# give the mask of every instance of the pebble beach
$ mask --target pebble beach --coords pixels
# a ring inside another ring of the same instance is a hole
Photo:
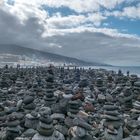
[[[91,68],[87,69],[77,67],[71,68],[57,67],[53,66],[43,67],[21,68],[19,64],[16,68],[7,66],[0,68],[0,140],[140,140],[140,79],[138,75],[132,74],[128,71],[124,73],[120,70],[116,72],[112,70],[96,69]]]

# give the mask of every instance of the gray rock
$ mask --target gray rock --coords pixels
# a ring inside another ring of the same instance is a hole
[[[106,99],[104,95],[100,94],[98,96],[98,101],[101,102],[106,100],[104,99]]]
[[[58,131],[54,131],[54,133],[50,136],[43,136],[38,133],[33,136],[32,140],[65,140],[64,136],[59,132]]]
[[[63,114],[57,113],[55,113],[51,115],[51,118],[57,120],[64,120],[65,119],[65,115]]]
[[[24,137],[32,137],[38,132],[36,130],[32,129],[28,129],[21,135]]]
[[[123,131],[121,126],[120,129],[118,129],[116,134],[114,134],[108,133],[107,129],[105,129],[105,139],[108,140],[122,140],[123,138]]]
[[[6,131],[0,131],[0,140],[6,140]]]
[[[35,99],[31,96],[27,96],[23,99],[23,103],[26,104],[32,103],[34,100]]]
[[[131,136],[129,137],[122,140],[140,140],[140,136]]]

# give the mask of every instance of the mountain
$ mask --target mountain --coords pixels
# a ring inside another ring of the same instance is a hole
[[[52,63],[63,64],[69,64],[81,66],[102,66],[104,65],[105,67],[105,64],[98,63],[94,62],[88,62],[84,61],[74,58],[64,56],[47,52],[42,51],[30,48],[22,47],[23,46],[14,45],[0,44],[0,63],[12,63],[17,62],[15,63],[24,62],[26,64],[30,62],[30,64],[32,64],[38,62],[38,64]]]

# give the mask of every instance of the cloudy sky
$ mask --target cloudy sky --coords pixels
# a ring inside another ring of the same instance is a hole
[[[14,44],[27,47],[38,49],[51,52],[84,60],[88,61],[101,62],[114,65],[140,65],[140,0],[0,0],[0,44]]]

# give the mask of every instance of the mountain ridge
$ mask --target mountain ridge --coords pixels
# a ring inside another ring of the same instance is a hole
[[[61,55],[48,52],[35,49],[31,48],[29,48],[25,47],[12,44],[0,44],[0,54],[4,54],[5,53],[9,54],[16,55],[26,56],[30,58],[35,58],[45,60],[49,60],[53,62],[55,62],[70,63],[80,66],[106,66],[108,65],[96,62],[89,62],[77,59],[78,58],[74,58]]]

